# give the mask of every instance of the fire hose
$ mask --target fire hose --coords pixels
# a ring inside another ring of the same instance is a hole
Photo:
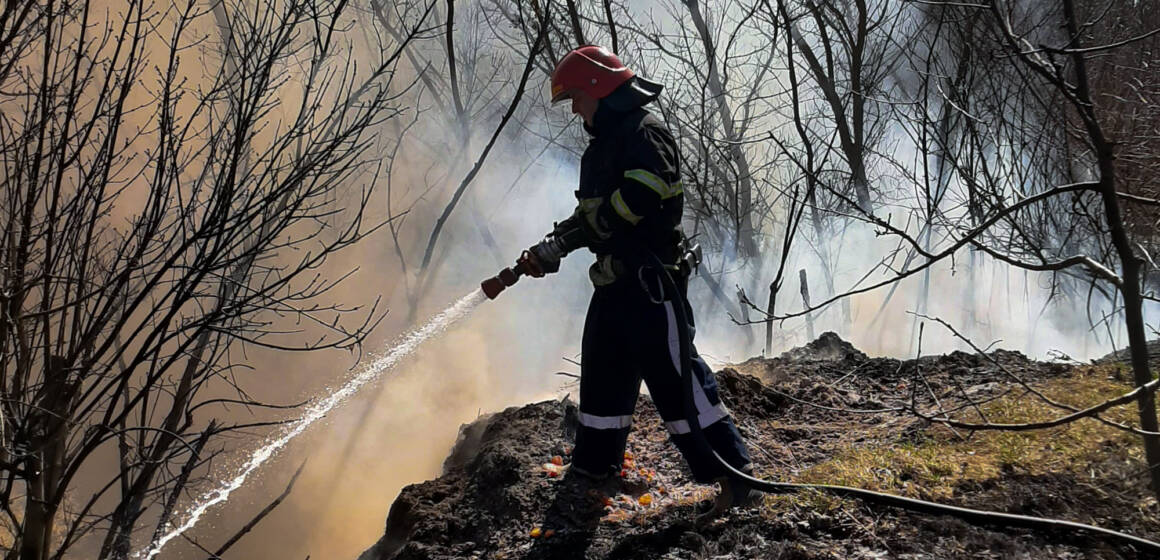
[[[748,475],[728,463],[710,446],[698,421],[693,398],[693,375],[691,367],[691,341],[686,310],[687,300],[657,256],[651,252],[644,251],[650,265],[665,273],[659,274],[666,291],[675,294],[678,298],[673,304],[679,336],[679,350],[685,414],[696,444],[703,453],[711,454],[734,480],[766,493],[784,494],[810,490],[820,491],[845,498],[857,498],[869,503],[894,507],[925,514],[953,516],[975,525],[1016,527],[1045,532],[1064,530],[1080,531],[1160,556],[1160,544],[1143,538],[1091,525],[1070,521],[996,512],[949,505],[857,488],[833,485],[775,482],[761,479]]]
[[[1112,530],[1078,522],[966,508],[857,488],[836,485],[776,482],[753,477],[732,466],[711,447],[698,421],[693,398],[693,375],[691,367],[691,341],[687,311],[687,299],[668,270],[654,253],[646,249],[641,251],[649,266],[664,272],[658,275],[666,293],[675,294],[673,307],[678,331],[680,367],[684,412],[695,443],[701,452],[712,456],[732,479],[765,493],[786,494],[809,490],[819,491],[844,498],[856,498],[868,503],[899,508],[918,513],[934,515],[948,515],[978,526],[1016,527],[1049,533],[1065,530],[1077,531],[1120,544],[1160,557],[1160,543]],[[521,262],[513,267],[503,269],[498,275],[482,282],[481,287],[489,299],[495,299],[500,292],[516,283],[520,277],[528,272],[525,263]]]

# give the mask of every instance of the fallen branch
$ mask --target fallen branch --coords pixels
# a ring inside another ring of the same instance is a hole
[[[776,394],[792,401],[796,403],[824,410],[847,413],[858,414],[874,414],[906,411],[910,408],[905,406],[877,409],[851,409],[832,407],[809,401],[800,399],[771,387],[766,388]]]
[[[909,312],[915,316],[935,321],[941,324],[1007,375],[1021,385],[1025,390],[1051,406],[1074,413],[1048,422],[1027,424],[975,424],[959,422],[956,426],[971,429],[1006,429],[1004,428],[972,428],[972,426],[1012,426],[1016,428],[1007,428],[1015,431],[1039,429],[1061,425],[1085,417],[1089,417],[1109,426],[1139,435],[1160,435],[1160,432],[1147,431],[1103,418],[1099,416],[1100,412],[1127,402],[1139,396],[1140,391],[1155,392],[1160,378],[1138,387],[1130,392],[1090,408],[1081,410],[1067,404],[1056,402],[1031,386],[992,357],[984,352],[968,338],[961,334],[951,325],[940,318]],[[930,421],[943,423],[950,426],[948,422],[923,415],[916,410],[910,410],[916,415]],[[1021,426],[1035,426],[1026,428]]]
[[[1139,203],[1150,205],[1160,206],[1160,199],[1154,199],[1117,191],[1115,196],[1128,200]]]
[[[1099,413],[1114,407],[1126,404],[1138,398],[1143,391],[1154,392],[1160,384],[1160,378],[1152,381],[1118,397],[1077,412],[1048,421],[1016,424],[986,423],[981,424],[957,421],[946,417],[936,417],[923,414],[916,409],[911,409],[910,412],[923,419],[928,421],[941,423],[948,426],[976,431],[996,430],[1013,431],[1028,431],[1055,427],[1073,422],[1082,418],[1096,418]],[[1152,435],[1157,433],[1126,427],[1137,433]]]

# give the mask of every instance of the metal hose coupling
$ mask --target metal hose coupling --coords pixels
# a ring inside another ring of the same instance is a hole
[[[531,248],[531,250],[540,261],[544,263],[551,262],[557,262],[565,256],[568,252],[564,245],[563,239],[559,237],[550,236]]]

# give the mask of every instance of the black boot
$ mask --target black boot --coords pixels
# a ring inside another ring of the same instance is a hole
[[[749,508],[762,504],[763,492],[749,485],[740,479],[736,479],[732,477],[720,477],[715,481],[720,487],[720,492],[712,502],[699,513],[696,519],[698,524],[708,522],[720,516],[732,508]],[[741,469],[746,475],[751,475],[751,467]]]

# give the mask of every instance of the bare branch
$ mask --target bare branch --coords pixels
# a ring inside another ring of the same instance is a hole
[[[229,539],[210,556],[210,560],[220,560],[222,555],[248,533],[279,505],[283,502],[286,497],[290,494],[296,481],[306,465],[306,461],[303,461],[293,475],[282,493],[256,515],[248,522],[234,535]]]

